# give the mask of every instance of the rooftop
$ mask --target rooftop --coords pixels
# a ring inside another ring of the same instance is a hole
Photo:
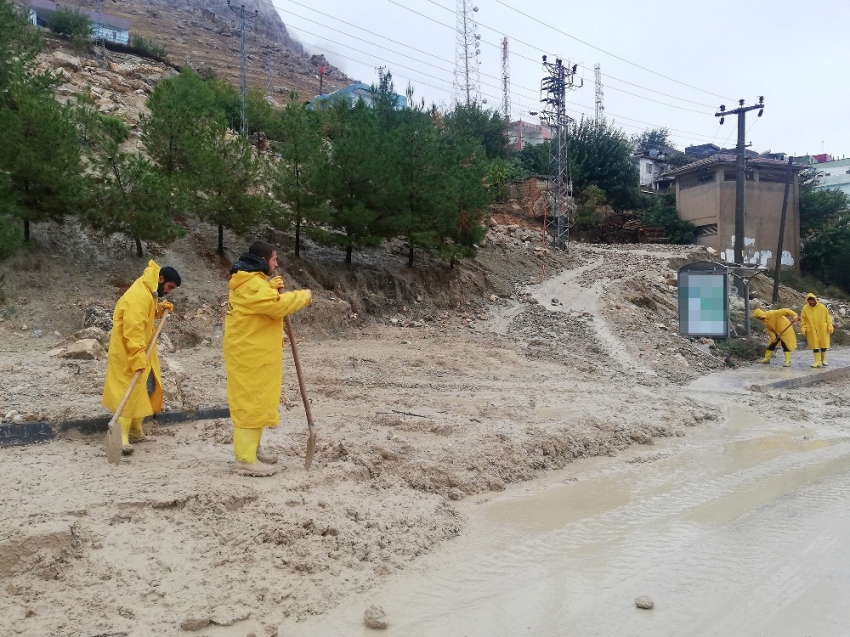
[[[53,2],[49,0],[29,0],[27,6],[32,9],[47,11],[55,11],[58,9],[65,9],[82,13],[91,19],[93,23],[125,30],[129,30],[131,24],[130,20],[101,12],[98,16],[98,12],[78,7],[67,6]]]
[[[699,169],[706,168],[718,165],[735,165],[737,160],[736,154],[720,153],[691,163],[676,169],[667,172],[662,176],[669,177],[673,177]],[[762,167],[787,168],[787,162],[782,160],[760,157],[751,157],[747,159],[747,167]],[[793,165],[795,170],[805,170],[807,166],[795,163]]]

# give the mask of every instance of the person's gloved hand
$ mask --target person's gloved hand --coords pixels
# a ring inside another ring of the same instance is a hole
[[[280,276],[274,276],[269,282],[270,287],[276,290],[282,289],[285,285],[283,278]]]
[[[306,292],[308,296],[308,300],[307,305],[310,305],[312,302],[312,291],[308,289],[304,291]]]
[[[167,311],[171,314],[174,310],[174,305],[170,302],[166,300],[165,300],[160,303],[160,308],[162,312]]]
[[[829,329],[829,333],[831,336],[834,332],[834,329],[835,328],[831,327]]]

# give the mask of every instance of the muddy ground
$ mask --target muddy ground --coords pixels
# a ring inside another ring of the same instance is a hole
[[[351,269],[334,262],[340,256],[313,246],[303,261],[286,264],[289,284],[313,286],[318,302],[297,317],[305,373],[319,432],[318,453],[310,473],[303,470],[305,420],[287,352],[280,427],[267,432],[266,444],[281,455],[286,471],[270,479],[231,476],[230,421],[219,420],[149,428],[158,437],[116,468],[106,463],[101,437],[72,434],[47,445],[0,449],[0,585],[0,633],[24,635],[172,635],[196,627],[203,635],[275,635],[279,623],[329,611],[351,592],[361,592],[464,531],[464,519],[451,502],[535,477],[582,457],[612,455],[634,444],[651,445],[658,436],[686,436],[689,429],[718,416],[718,407],[688,399],[678,389],[690,379],[725,367],[712,349],[676,335],[674,269],[684,261],[707,258],[702,248],[576,245],[568,257],[545,253],[526,228],[494,227],[477,260],[454,268],[424,259],[414,271],[407,270],[399,247],[361,255]],[[107,328],[111,305],[143,266],[123,245],[55,228],[37,238],[37,247],[3,265],[5,302],[0,325],[0,411],[53,422],[105,414],[99,403],[106,361],[61,359],[50,353],[84,324]],[[226,384],[221,355],[221,305],[226,297],[226,267],[239,248],[220,259],[209,247],[209,229],[195,227],[186,240],[158,252],[157,261],[180,268],[185,284],[175,296],[176,316],[160,346],[168,409],[224,405]]]

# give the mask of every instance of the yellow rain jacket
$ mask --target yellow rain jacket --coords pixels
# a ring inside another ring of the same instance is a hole
[[[238,271],[231,275],[229,298],[226,312],[223,349],[227,381],[227,395],[231,416],[235,427],[245,429],[276,426],[279,421],[278,412],[282,379],[283,318],[303,308],[311,302],[311,295],[308,290],[280,293],[270,286],[263,272]]]
[[[833,326],[832,319],[826,306],[819,302],[813,307],[809,306],[807,301],[803,306],[801,313],[801,333],[806,336],[809,350],[830,348],[830,336],[833,332]],[[807,299],[812,298],[816,298],[815,294],[807,294]]]
[[[155,331],[155,319],[160,318],[163,312],[158,303],[157,292],[160,268],[152,259],[144,272],[119,299],[113,314],[113,326],[110,338],[107,369],[102,402],[105,407],[114,413],[123,397],[136,370],[144,370],[120,416],[132,419],[142,418],[162,410],[163,399],[157,350],[155,345],[148,361],[144,356]],[[146,380],[150,373],[154,375],[156,386],[152,397],[147,395]]]
[[[793,328],[789,319],[794,319],[798,315],[793,311],[786,308],[764,311],[757,308],[753,313],[754,318],[764,319],[764,323],[767,330],[770,343],[776,342],[779,337],[787,348],[786,351],[792,352],[797,349],[797,343],[796,334]]]

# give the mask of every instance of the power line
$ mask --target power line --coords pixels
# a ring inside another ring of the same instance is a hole
[[[494,0],[498,3],[507,8],[520,14],[529,19],[555,31],[567,37],[621,61],[667,80],[698,91],[717,97],[724,99],[730,99],[718,94],[680,81],[660,73],[596,46],[586,41],[572,35],[539,19],[511,6],[502,0]]]
[[[714,105],[697,102],[666,93],[608,75],[606,77],[644,90],[689,103],[710,108]],[[540,53],[546,53],[537,46],[511,36],[512,39]],[[650,99],[650,98],[632,93],[616,87],[609,87],[613,90],[619,91],[643,99]],[[478,25],[498,34],[503,33],[503,31],[489,26],[479,21]],[[452,12],[452,10],[440,4],[434,0],[425,0],[428,2],[448,12]],[[589,71],[595,70],[583,64],[579,63],[580,67]],[[521,56],[528,60],[539,63],[537,60]],[[675,107],[675,105],[666,104],[655,100],[650,100],[666,105]],[[491,44],[489,41],[485,43]]]
[[[701,114],[707,114],[703,111],[698,111],[685,107],[667,103],[634,93],[615,87],[609,87],[613,90],[670,107]],[[428,15],[413,9],[393,0],[387,0],[388,2],[415,14],[425,18],[439,25],[448,28],[452,27]],[[659,93],[673,98],[699,105],[710,107],[710,105],[694,102],[649,89],[645,87],[621,80],[617,80],[652,92]],[[510,36],[510,37],[518,42],[538,51],[543,52],[543,50],[536,46]],[[539,65],[539,60],[535,60],[526,56],[515,53],[515,55]],[[493,28],[482,23],[478,22],[479,25],[496,33],[501,33],[501,31]],[[433,0],[425,0],[447,11],[452,12],[451,10],[441,5]],[[501,48],[498,44],[485,40],[481,41],[492,47]],[[588,70],[593,70],[580,63],[579,66]]]

